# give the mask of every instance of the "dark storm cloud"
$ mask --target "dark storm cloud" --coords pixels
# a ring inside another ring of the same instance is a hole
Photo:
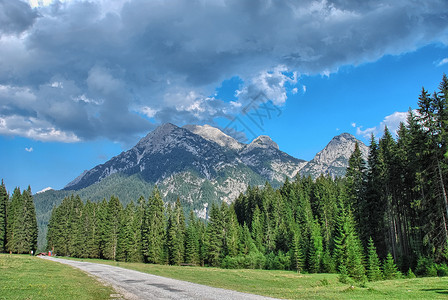
[[[38,15],[27,3],[17,0],[0,0],[0,35],[5,34],[20,34],[31,26],[34,22]]]
[[[414,50],[429,43],[448,43],[448,1],[357,1],[343,0],[321,1],[247,1],[233,0],[211,1],[150,1],[142,0],[120,1],[71,1],[33,9],[21,1],[0,1],[0,6],[14,14],[0,14],[1,33],[0,49],[0,134],[29,134],[45,132],[47,141],[49,132],[55,135],[54,140],[71,141],[101,137],[127,142],[155,127],[144,115],[158,122],[189,123],[212,122],[217,116],[233,116],[239,106],[212,97],[223,80],[238,76],[245,82],[239,92],[240,105],[258,91],[263,91],[277,104],[285,103],[287,86],[298,83],[292,72],[330,74],[346,63],[355,65],[376,60],[387,54],[399,54]],[[32,131],[31,127],[26,131],[27,124],[45,127]],[[21,129],[14,131],[9,123]],[[22,8],[13,10],[12,5]]]

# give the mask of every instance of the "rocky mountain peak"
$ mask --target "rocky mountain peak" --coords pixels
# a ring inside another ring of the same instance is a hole
[[[369,150],[367,146],[362,142],[358,140],[352,135],[348,133],[343,133],[337,136],[336,136],[327,144],[325,148],[315,155],[316,156],[299,172],[304,175],[310,175],[313,177],[317,177],[321,174],[327,174],[333,176],[344,176],[348,165],[348,161],[355,148],[355,144],[357,143],[365,160],[367,159]]]
[[[272,147],[276,149],[279,149],[278,145],[268,136],[264,135],[261,135],[252,141],[249,146],[252,148],[256,148],[254,147],[261,148],[268,148]]]
[[[202,137],[207,140],[214,142],[223,147],[229,148],[235,150],[240,150],[244,145],[233,138],[227,135],[217,128],[211,126],[206,124],[207,125],[186,125],[182,128],[189,130],[189,131]]]

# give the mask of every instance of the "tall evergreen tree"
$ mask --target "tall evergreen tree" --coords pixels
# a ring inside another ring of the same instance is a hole
[[[6,252],[7,238],[7,216],[8,198],[8,194],[6,190],[6,188],[2,178],[2,181],[0,187],[0,252]]]
[[[345,193],[343,192],[339,201],[339,215],[337,221],[336,233],[334,241],[335,245],[334,253],[333,255],[340,273],[344,275],[346,271],[348,275],[356,280],[361,282],[365,280],[365,269],[363,265],[363,255],[362,246],[356,232],[352,215],[349,209],[345,208],[344,201]]]
[[[164,260],[164,249],[163,251],[165,236],[165,212],[163,201],[157,186],[155,186],[151,196],[149,198],[144,210],[142,226],[142,246],[145,262],[152,263],[162,263]]]
[[[376,249],[374,245],[373,239],[370,237],[368,242],[368,246],[367,250],[368,252],[367,267],[367,277],[369,281],[377,281],[382,279],[382,274],[380,266],[380,261],[377,254]]]
[[[198,221],[194,214],[192,210],[190,212],[188,224],[186,231],[185,240],[185,262],[196,265],[200,263],[199,255],[200,251],[199,234]]]
[[[109,200],[107,207],[106,223],[104,235],[105,236],[105,240],[104,250],[103,254],[106,259],[116,260],[117,256],[118,237],[119,235],[121,221],[123,208],[121,203],[117,197],[113,196]]]

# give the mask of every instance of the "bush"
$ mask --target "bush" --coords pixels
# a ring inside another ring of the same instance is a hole
[[[445,264],[436,264],[435,267],[437,271],[437,276],[441,277],[448,276],[448,266]]]
[[[437,270],[434,263],[432,259],[425,257],[420,257],[417,262],[416,270],[416,274],[420,276],[426,276],[433,277],[437,276]]]
[[[406,275],[406,278],[411,279],[416,278],[416,276],[413,272],[411,268],[410,267]]]

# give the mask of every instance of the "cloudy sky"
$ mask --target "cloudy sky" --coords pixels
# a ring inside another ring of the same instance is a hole
[[[64,1],[40,0],[0,0],[0,174],[10,191],[16,186],[25,187],[30,183],[34,192],[49,186],[59,189],[82,172],[126,150],[161,123],[170,122],[180,126],[187,124],[209,124],[232,130],[239,138],[248,141],[261,134],[268,134],[279,144],[280,149],[300,158],[311,159],[333,136],[348,131],[365,142],[371,133],[380,134],[385,125],[394,129],[405,116],[409,107],[415,108],[422,85],[431,92],[436,89],[444,72],[448,73],[448,4],[446,0],[422,0],[368,1],[346,0],[308,1],[196,0],[190,1],[166,0],[68,0]]]

